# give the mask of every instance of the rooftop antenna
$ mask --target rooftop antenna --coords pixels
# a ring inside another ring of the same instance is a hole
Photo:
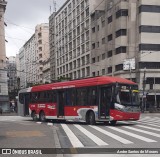
[[[56,13],[56,0],[53,0],[53,8]]]

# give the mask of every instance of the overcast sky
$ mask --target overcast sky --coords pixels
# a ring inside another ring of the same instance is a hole
[[[5,29],[6,41],[7,39],[8,43],[6,43],[6,55],[9,56],[14,56],[18,54],[19,50],[29,38],[33,35],[35,28],[36,25],[42,23],[49,23],[48,19],[50,14],[50,6],[52,6],[52,13],[53,11],[53,0],[5,0],[8,1],[4,19],[7,24],[7,26]],[[56,4],[58,10],[62,5],[63,5],[66,0],[56,0],[57,6]]]

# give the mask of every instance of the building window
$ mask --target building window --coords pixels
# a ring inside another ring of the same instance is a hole
[[[85,75],[85,68],[83,68],[82,71],[82,76],[84,79]]]
[[[139,68],[142,69],[146,68],[149,69],[160,69],[160,62],[140,62],[139,64]]]
[[[92,28],[92,33],[95,33],[95,27]]]
[[[90,76],[90,67],[87,67],[86,70],[86,75],[89,76]]]
[[[108,37],[108,41],[111,41],[112,39],[112,35],[111,33]]]
[[[126,47],[124,46],[122,46],[116,49],[116,54],[125,53],[126,53]]]
[[[108,18],[108,24],[112,22],[112,16],[111,16],[109,17]]]
[[[121,29],[117,31],[116,32],[116,37],[122,36],[126,36],[127,34],[127,30],[125,29]]]
[[[98,63],[100,61],[100,57],[98,55],[97,60]]]
[[[105,54],[106,53],[102,54],[102,60],[106,59],[105,58]]]
[[[160,6],[156,5],[141,5],[139,8],[139,13],[144,12],[151,12],[160,13]]]
[[[92,58],[92,63],[95,63],[95,58],[96,57]]]
[[[109,57],[107,58],[112,57],[112,50],[110,50],[109,52],[108,50],[108,54],[107,57]]]
[[[90,58],[89,54],[87,55],[86,56],[86,64],[89,64],[90,62]]]
[[[90,16],[89,15],[89,7],[86,11],[86,17]]]
[[[139,33],[143,32],[152,33],[160,33],[160,26],[151,26],[143,25],[139,27]]]
[[[140,44],[139,46],[139,50],[141,51],[145,51],[143,50],[148,51],[160,51],[160,44]]]
[[[122,9],[116,12],[116,18],[118,18],[122,16],[128,16],[128,10],[126,9]]]
[[[97,42],[97,47],[99,47],[99,42]]]
[[[105,38],[102,38],[102,44],[105,44]]]
[[[108,73],[112,73],[112,67],[108,67]]]
[[[102,75],[105,75],[105,69],[102,69]]]
[[[105,21],[102,21],[102,28],[105,27]]]
[[[115,66],[115,71],[119,71],[123,70],[123,64],[120,64]]]
[[[99,24],[97,27],[97,31],[99,31]]]
[[[80,78],[80,70],[78,70],[78,78]]]
[[[160,78],[158,77],[153,78],[155,77],[147,77],[146,82],[146,84],[153,84],[151,85],[156,84],[160,84]],[[152,87],[152,89],[153,89],[153,88]]]
[[[95,43],[92,44],[92,49],[95,49]]]
[[[83,57],[81,58],[82,64],[83,67],[85,64],[85,57]]]

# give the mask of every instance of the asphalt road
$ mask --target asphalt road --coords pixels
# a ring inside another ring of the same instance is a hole
[[[0,148],[63,148],[68,148],[63,151],[68,151],[74,153],[81,152],[85,150],[82,148],[88,148],[90,149],[85,149],[86,153],[90,153],[86,151],[99,151],[99,148],[106,148],[101,151],[108,150],[109,152],[112,148],[125,149],[146,150],[150,150],[150,148],[160,148],[160,114],[142,114],[141,119],[136,122],[120,122],[115,126],[106,125],[102,123],[98,123],[97,125],[93,126],[87,125],[82,122],[48,122],[44,123],[38,122],[33,122],[30,118],[26,118],[15,116],[0,116]],[[102,155],[94,154],[66,154],[63,156],[68,157],[72,156],[75,157],[109,157],[126,157],[124,156],[137,157],[141,156],[148,157],[156,157],[160,156],[156,154],[100,154]],[[31,155],[34,156],[57,156],[55,155]],[[18,156],[17,154],[13,156]]]

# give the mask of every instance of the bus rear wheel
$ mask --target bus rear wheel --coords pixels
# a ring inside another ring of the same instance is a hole
[[[95,125],[95,116],[94,112],[90,112],[89,115],[88,119],[89,117],[88,122],[90,125]]]
[[[41,122],[45,122],[46,120],[44,111],[41,111],[39,117],[39,118]]]
[[[111,122],[110,120],[110,125],[114,125],[112,126],[116,125],[117,121],[116,120],[112,120]]]
[[[37,121],[37,119],[36,112],[34,110],[31,115],[31,116],[33,120],[33,121]]]

